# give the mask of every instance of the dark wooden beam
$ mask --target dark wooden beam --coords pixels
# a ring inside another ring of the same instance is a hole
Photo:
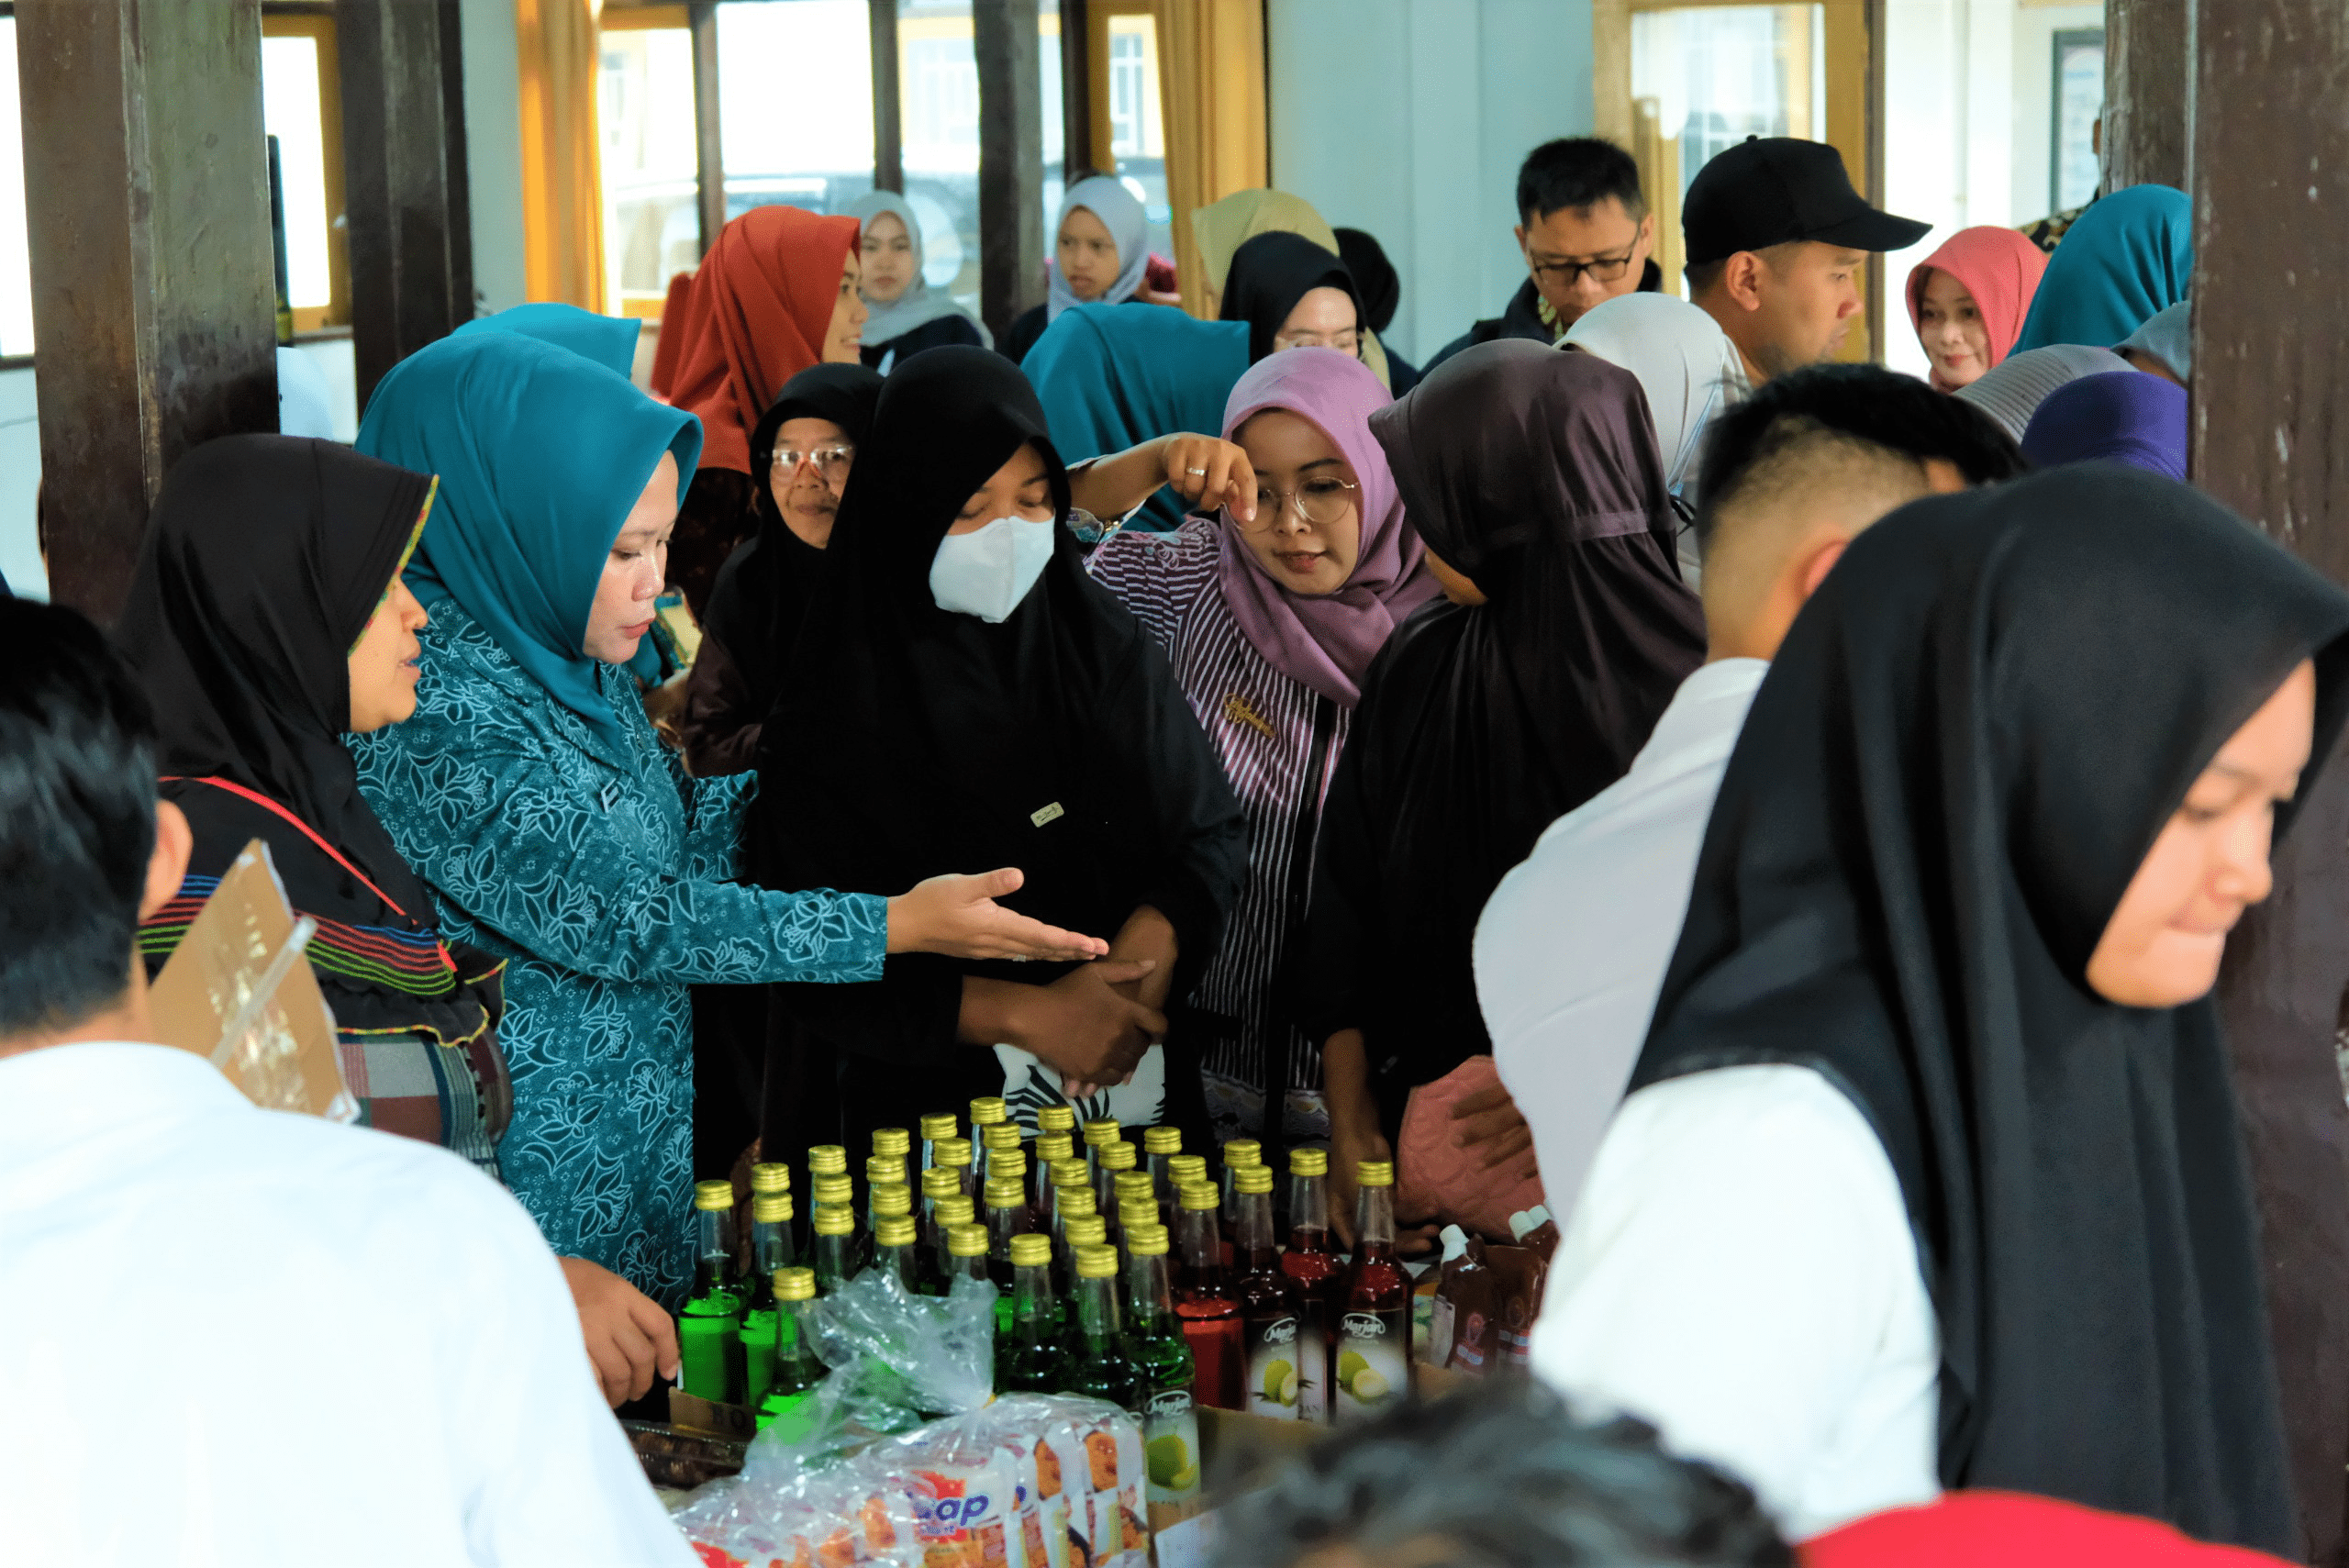
[[[1060,0],[1061,79],[1063,132],[1063,188],[1100,170],[1097,164],[1093,143],[1092,65],[1089,0]]]
[[[2106,91],[2100,136],[2105,190],[2116,190],[2143,183],[2187,188],[2191,127],[2188,106],[2195,71],[2190,44],[2195,0],[2106,0]]]
[[[995,335],[1002,337],[1018,316],[1043,299],[1045,289],[1042,240],[1040,50],[1037,0],[995,0],[974,7],[974,51],[979,84],[981,315]]]
[[[874,125],[874,181],[875,188],[903,194],[905,189],[896,0],[870,0],[870,61]]]
[[[2197,234],[2190,469],[2197,483],[2337,582],[2349,577],[2349,388],[2339,373],[2338,345],[2349,332],[2349,126],[2338,107],[2349,99],[2349,10],[2337,0],[2197,0],[2192,163]],[[2307,795],[2277,859],[2275,895],[2249,913],[2230,941],[2221,991],[2261,1210],[2266,1287],[2309,1561],[2343,1563],[2349,1497],[2349,1119],[2334,1053],[2349,989],[2349,762],[2338,753]]]
[[[32,304],[39,367],[37,393],[51,597],[109,622],[120,608],[151,503],[169,468],[190,448],[220,435],[277,428],[273,261],[261,80],[260,0],[21,0],[15,6]]]
[[[463,136],[456,0],[335,0],[343,121],[356,395],[362,409],[376,383],[395,362],[472,318],[473,304]]]
[[[688,11],[691,27],[693,80],[695,95],[697,169],[697,210],[700,254],[707,255],[728,218],[724,183],[717,11],[716,0],[693,0]]]

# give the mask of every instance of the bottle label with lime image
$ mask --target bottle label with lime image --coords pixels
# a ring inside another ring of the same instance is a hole
[[[1344,1312],[1340,1321],[1335,1372],[1335,1410],[1339,1420],[1355,1418],[1402,1396],[1408,1389],[1409,1340],[1409,1308],[1406,1306],[1386,1310]]]
[[[1200,1488],[1199,1436],[1192,1394],[1186,1389],[1163,1390],[1147,1397],[1141,1409],[1147,1478],[1146,1499],[1151,1504],[1184,1503],[1197,1496]]]
[[[1297,1419],[1305,1374],[1300,1366],[1300,1325],[1297,1316],[1285,1314],[1278,1317],[1249,1319],[1246,1325],[1247,1412],[1277,1419]]]

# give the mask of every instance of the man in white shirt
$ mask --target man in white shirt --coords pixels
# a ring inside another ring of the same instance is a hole
[[[1871,367],[1831,365],[1773,379],[1714,423],[1701,478],[1700,536],[1709,661],[1684,683],[1625,777],[1548,828],[1529,859],[1501,881],[1480,922],[1474,951],[1479,995],[1503,1083],[1531,1129],[1547,1203],[1575,1243],[1560,1257],[1533,1345],[1536,1370],[1566,1393],[1655,1420],[1669,1441],[1747,1474],[1797,1535],[1809,1532],[1800,1476],[1773,1491],[1772,1434],[1718,1433],[1706,1428],[1703,1391],[1680,1383],[1651,1329],[1609,1313],[1607,1271],[1634,1267],[1647,1279],[1675,1262],[1670,1245],[1599,1258],[1592,1278],[1578,1274],[1591,1232],[1636,1244],[1631,1229],[1575,1212],[1596,1154],[1638,1056],[1683,921],[1706,823],[1750,703],[1795,617],[1854,536],[1895,508],[1924,495],[2012,476],[2022,464],[2011,443],[1987,420],[1912,379]],[[1643,1195],[1656,1204],[1718,1202],[1714,1189]],[[1871,1302],[1908,1304],[1897,1283],[1855,1296],[1862,1315]],[[1752,1181],[1753,1173],[1722,1172],[1724,1185]],[[1711,1308],[1734,1311],[1755,1305],[1709,1301]],[[1923,1320],[1930,1386],[1930,1314]]]
[[[28,1563],[351,1564],[693,1564],[601,1398],[563,1277],[533,1223],[507,1194],[456,1157],[415,1141],[252,1106],[205,1058],[154,1043],[135,934],[139,917],[176,892],[190,849],[188,827],[173,806],[158,803],[145,701],[95,628],[72,610],[0,600],[0,1561]]]

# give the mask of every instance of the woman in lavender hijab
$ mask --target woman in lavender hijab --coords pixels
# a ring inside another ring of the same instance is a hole
[[[1374,373],[1354,356],[1313,347],[1266,357],[1241,378],[1227,402],[1222,435],[1244,449],[1256,478],[1254,518],[1195,517],[1171,534],[1114,534],[1095,555],[1090,568],[1165,648],[1186,696],[1217,751],[1250,820],[1251,873],[1218,953],[1174,1024],[1198,1031],[1208,1109],[1220,1139],[1243,1134],[1294,1138],[1328,1135],[1318,1050],[1282,1005],[1274,980],[1303,918],[1322,804],[1370,662],[1406,616],[1438,595],[1367,417],[1390,399]]]

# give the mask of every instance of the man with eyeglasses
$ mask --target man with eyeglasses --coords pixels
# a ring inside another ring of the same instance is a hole
[[[1517,201],[1520,220],[1514,232],[1530,273],[1498,317],[1482,319],[1432,358],[1429,370],[1465,347],[1507,337],[1557,343],[1579,317],[1608,299],[1634,292],[1656,292],[1662,287],[1661,271],[1651,258],[1655,227],[1642,193],[1637,167],[1628,152],[1601,138],[1565,138],[1544,143],[1527,155],[1517,178]]]

